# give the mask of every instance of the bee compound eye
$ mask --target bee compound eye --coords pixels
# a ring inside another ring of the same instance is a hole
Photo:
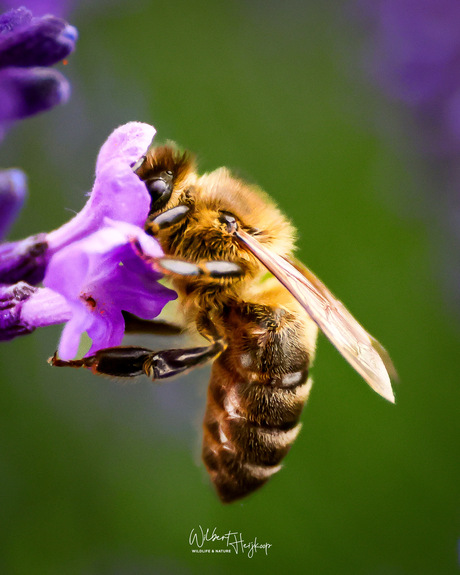
[[[150,213],[153,213],[165,207],[171,197],[173,189],[173,180],[166,177],[166,179],[162,177],[158,177],[146,180],[146,186],[152,200],[150,209]]]
[[[170,186],[166,182],[166,181],[160,178],[157,178],[152,180],[147,181],[146,184],[148,190],[154,202],[160,198],[169,191]]]

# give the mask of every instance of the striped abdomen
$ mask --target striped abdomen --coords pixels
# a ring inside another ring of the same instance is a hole
[[[274,310],[280,317],[266,325],[239,325],[240,329],[233,331],[228,347],[213,365],[204,424],[203,459],[222,502],[230,502],[247,495],[262,485],[281,468],[280,462],[286,455],[300,430],[299,418],[311,386],[308,376],[309,355],[304,342],[295,331],[297,321],[284,312]]]

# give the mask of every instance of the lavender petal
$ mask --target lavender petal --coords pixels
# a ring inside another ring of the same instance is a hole
[[[41,327],[63,323],[70,320],[72,313],[71,308],[65,298],[60,294],[48,288],[32,288],[36,290],[31,295],[22,305],[21,317],[23,322],[30,326]]]
[[[102,147],[99,153],[96,168],[96,178],[91,195],[85,206],[71,221],[47,235],[50,251],[54,253],[73,242],[85,237],[101,228],[103,224],[104,218],[127,222],[143,228],[149,212],[151,200],[145,185],[132,171],[130,166],[143,155],[151,143],[156,131],[152,126],[137,122],[131,122],[116,129],[109,137]]]
[[[52,16],[47,16],[40,18],[33,18],[29,24],[15,29],[13,33],[0,35],[0,69],[13,66],[22,67],[51,66],[64,59],[74,50],[78,34],[77,30],[63,20]]]

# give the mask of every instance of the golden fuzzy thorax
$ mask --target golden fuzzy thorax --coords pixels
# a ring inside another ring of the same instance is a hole
[[[246,272],[244,277],[236,280],[218,279],[174,279],[174,285],[180,295],[189,319],[191,308],[195,308],[196,301],[187,300],[187,295],[191,293],[197,296],[197,292],[204,297],[203,306],[221,306],[223,301],[229,298],[245,298],[247,294],[252,293],[259,282],[257,277],[267,276],[267,271],[251,253],[241,248],[234,235],[228,232],[225,225],[219,219],[221,212],[233,213],[244,229],[251,230],[260,242],[267,245],[272,251],[287,257],[291,256],[293,251],[295,230],[270,197],[259,188],[245,183],[232,176],[228,169],[220,168],[210,173],[199,176],[193,171],[187,173],[183,170],[181,180],[176,184],[167,209],[183,204],[191,207],[191,214],[184,223],[174,228],[161,231],[157,236],[166,254],[197,262],[212,260],[224,260],[239,264]],[[297,305],[288,293],[282,290],[284,300],[296,309]],[[276,288],[274,297],[279,299],[279,284],[275,281]],[[271,282],[267,282],[264,288],[268,295]],[[255,293],[256,302],[260,299],[260,293]],[[256,292],[260,292],[260,287],[256,287]]]

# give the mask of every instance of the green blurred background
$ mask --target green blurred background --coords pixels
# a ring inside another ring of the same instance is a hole
[[[154,124],[160,140],[172,139],[197,153],[203,172],[225,164],[266,189],[299,229],[299,255],[345,303],[362,324],[388,348],[400,374],[394,406],[374,394],[322,335],[319,341],[312,394],[303,415],[303,429],[281,471],[259,492],[232,507],[219,504],[198,457],[209,368],[160,386],[149,383],[121,384],[80,371],[51,369],[45,361],[55,350],[61,328],[51,327],[0,346],[0,574],[163,574],[303,572],[313,574],[397,575],[458,573],[459,518],[458,403],[459,318],[445,297],[440,272],[442,225],[427,222],[431,202],[417,190],[418,166],[406,160],[403,144],[385,136],[381,127],[398,121],[398,114],[379,100],[360,68],[362,30],[345,2],[249,1],[118,1],[76,3],[68,18],[80,31],[77,50],[62,69],[74,85],[70,104],[15,126],[0,149],[1,167],[20,166],[29,176],[30,198],[11,235],[14,239],[58,227],[80,209],[92,184],[95,159],[100,145],[116,126],[134,119]],[[268,554],[192,554],[188,535],[200,525],[221,534],[236,530],[248,542],[271,543]],[[150,344],[163,348],[165,340]]]

